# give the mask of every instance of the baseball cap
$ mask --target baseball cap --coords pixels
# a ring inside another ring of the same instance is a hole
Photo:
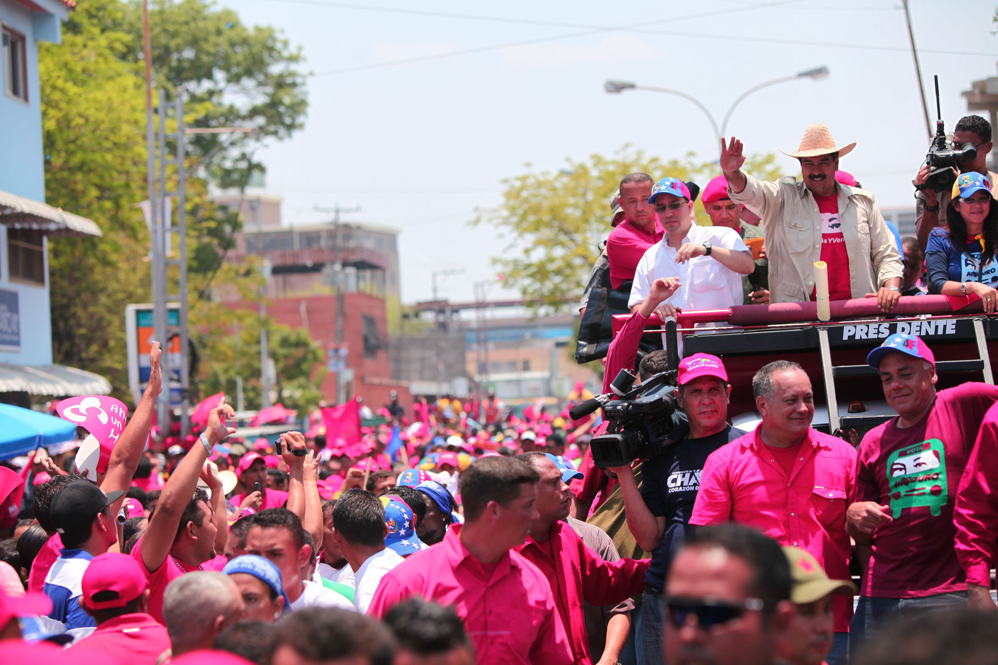
[[[519,435],[520,440],[525,440],[536,441],[536,435],[532,430],[527,430]]]
[[[783,550],[789,562],[792,580],[791,601],[796,604],[805,604],[814,602],[832,593],[856,593],[856,589],[851,582],[843,580],[831,580],[811,554],[801,548],[786,546]]]
[[[692,201],[693,200],[689,189],[685,183],[675,178],[666,177],[661,179],[656,183],[648,200],[648,204],[653,204],[656,197],[661,194],[669,194]]]
[[[728,190],[728,184],[726,178],[722,175],[714,178],[707,184],[702,193],[701,200],[704,204],[723,199],[731,199]]]
[[[52,610],[52,602],[44,593],[30,592],[17,596],[9,595],[0,587],[0,629],[6,626],[9,621],[16,617],[47,616]]]
[[[81,580],[82,604],[86,609],[95,610],[122,608],[140,596],[147,588],[146,576],[136,560],[130,556],[119,553],[105,553],[93,558],[84,572]],[[102,600],[94,599],[100,593]]]
[[[422,549],[422,543],[415,533],[413,523],[413,514],[410,508],[404,502],[393,497],[383,496],[379,498],[384,506],[385,520],[388,530],[385,540],[385,546],[402,556],[412,554]]]
[[[263,456],[256,452],[249,452],[241,458],[237,467],[239,476],[246,472],[255,461],[262,460],[266,466],[266,461]]]
[[[79,480],[66,485],[55,494],[50,505],[50,518],[58,533],[63,534],[76,531],[89,530],[94,519],[108,506],[123,496],[125,492],[120,490],[105,494],[96,486],[85,480]]]
[[[901,352],[927,361],[935,367],[934,355],[927,345],[917,336],[902,334],[893,334],[886,339],[882,345],[872,350],[867,357],[867,364],[877,370],[884,356],[893,352]]]
[[[990,185],[987,176],[980,173],[975,172],[971,173],[964,173],[960,175],[956,182],[956,187],[959,192],[959,197],[965,199],[969,197],[978,191],[984,191],[988,192],[990,197]]]
[[[432,479],[426,471],[418,469],[408,469],[399,475],[396,481],[398,485],[414,488],[423,482],[430,480]]]
[[[695,379],[706,376],[716,377],[727,383],[728,379],[722,360],[716,356],[703,353],[697,353],[682,360],[679,365],[678,374],[678,384],[683,385]]]
[[[572,465],[564,456],[556,456],[545,452],[545,456],[555,464],[561,472],[562,481],[568,483],[576,479],[583,479],[584,475],[572,466]]]
[[[127,498],[123,503],[121,509],[124,513],[126,519],[137,517],[145,517],[145,510],[137,498]]]
[[[290,612],[290,604],[283,587],[281,573],[277,566],[269,560],[259,555],[241,555],[230,560],[223,568],[221,572],[227,575],[231,575],[235,573],[242,573],[252,575],[267,585],[274,594],[284,597],[284,613]]]
[[[437,461],[437,466],[441,467],[445,465],[449,465],[459,469],[460,464],[458,454],[454,452],[441,452]]]

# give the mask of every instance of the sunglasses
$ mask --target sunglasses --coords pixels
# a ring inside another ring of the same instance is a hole
[[[688,204],[684,198],[684,202],[680,203],[664,204],[655,204],[654,209],[658,212],[663,213],[667,211],[678,211]]]
[[[706,598],[668,597],[663,600],[664,609],[669,621],[675,629],[680,629],[686,625],[691,614],[696,617],[696,626],[705,630],[720,626],[743,616],[746,611],[761,611],[766,608],[766,604],[763,600],[756,598],[749,598],[740,602],[723,601]]]

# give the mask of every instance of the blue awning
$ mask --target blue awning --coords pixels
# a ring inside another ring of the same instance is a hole
[[[66,420],[28,409],[0,403],[0,460],[26,454],[38,448],[76,440],[76,426]]]

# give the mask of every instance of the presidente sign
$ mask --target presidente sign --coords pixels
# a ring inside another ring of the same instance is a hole
[[[907,322],[846,325],[841,327],[842,341],[855,340],[883,340],[893,334],[906,334],[922,337],[958,335],[957,319],[943,319],[939,320],[927,319]]]

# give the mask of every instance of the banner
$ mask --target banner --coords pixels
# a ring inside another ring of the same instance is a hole
[[[322,416],[326,429],[326,435],[327,445],[333,447],[339,445],[352,445],[361,441],[361,423],[358,400],[355,398],[348,402],[335,407],[322,409]],[[338,439],[343,439],[342,443],[338,443]]]

